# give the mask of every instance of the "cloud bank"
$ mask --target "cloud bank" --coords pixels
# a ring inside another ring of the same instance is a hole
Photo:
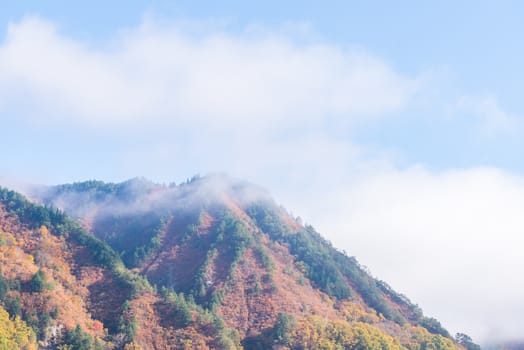
[[[276,123],[290,127],[298,123],[317,123],[329,118],[349,119],[381,115],[402,108],[414,94],[418,84],[416,80],[398,73],[380,59],[364,52],[346,51],[333,46],[312,43],[300,45],[284,36],[268,32],[255,34],[245,33],[234,35],[219,31],[197,33],[172,25],[162,25],[146,20],[141,27],[124,31],[115,37],[106,45],[94,46],[65,36],[51,23],[36,17],[29,17],[17,23],[10,23],[4,42],[0,48],[0,101],[17,107],[31,105],[28,115],[40,114],[40,118],[70,119],[74,122],[90,126],[116,126],[124,122],[131,125],[159,122],[165,125],[207,124],[216,127],[271,127]]]
[[[413,167],[405,170],[391,169],[366,174],[348,186],[339,186],[320,211],[320,206],[310,212],[327,236],[338,246],[357,256],[378,277],[387,281],[421,305],[426,313],[436,317],[452,331],[469,333],[477,341],[498,341],[506,339],[521,339],[522,335],[524,283],[520,277],[520,267],[524,265],[524,237],[522,233],[524,226],[524,179],[493,168],[477,168],[452,170],[436,173],[421,167]]]
[[[496,98],[493,96],[461,96],[457,101],[455,114],[468,116],[476,120],[477,127],[483,136],[492,137],[499,135],[510,136],[516,136],[517,133],[522,130],[522,123],[519,117],[511,114],[503,110]]]
[[[38,177],[49,170],[48,178],[57,178],[63,171],[75,182],[89,178],[116,181],[106,175],[114,171],[122,179],[141,175],[170,182],[174,176],[223,171],[269,187],[279,201],[329,237],[336,245],[369,266],[373,273],[413,299],[430,315],[438,318],[453,331],[467,332],[477,340],[518,337],[524,311],[524,283],[519,282],[523,240],[524,179],[493,168],[478,168],[432,171],[420,166],[397,167],[388,149],[372,149],[354,141],[354,125],[390,121],[411,107],[425,86],[424,74],[412,76],[397,71],[390,63],[362,50],[353,50],[307,40],[303,43],[286,34],[262,30],[231,33],[221,28],[196,30],[191,26],[161,23],[147,18],[140,27],[124,30],[103,42],[92,43],[66,36],[56,25],[38,17],[29,17],[10,25],[0,48],[0,117],[15,119],[18,125],[54,135],[40,138],[39,151],[47,157],[31,169]],[[489,135],[504,135],[518,128],[518,118],[504,111],[495,97],[478,97],[466,93],[454,104],[452,115],[470,116],[472,126]],[[36,151],[34,145],[26,149],[26,155]],[[430,94],[423,103],[431,105]]]

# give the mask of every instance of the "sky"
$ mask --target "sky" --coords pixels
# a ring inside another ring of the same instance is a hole
[[[180,182],[196,174],[222,172],[260,184],[271,191],[277,200],[367,267],[373,274],[408,296],[452,332],[465,332],[479,342],[519,339],[524,321],[524,280],[519,276],[524,262],[524,165],[520,151],[524,145],[524,104],[520,94],[524,89],[523,2],[514,1],[262,1],[84,1],[0,1],[0,181],[52,184],[95,179],[117,182],[140,175],[158,182]]]

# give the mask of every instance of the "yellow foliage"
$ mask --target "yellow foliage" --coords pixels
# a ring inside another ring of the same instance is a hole
[[[40,234],[45,237],[49,235],[49,231],[47,227],[44,225],[43,224],[40,228]]]
[[[0,306],[0,350],[10,350],[15,349],[32,350],[36,350],[37,348],[36,338],[31,328],[17,316],[14,320],[9,319],[9,314]]]
[[[351,302],[344,305],[341,309],[341,311],[347,321],[354,322],[358,321],[366,323],[375,324],[381,321],[381,318],[377,315],[375,311],[373,310],[368,311],[363,305]]]
[[[188,349],[186,350],[194,349],[193,343],[191,339],[186,339],[182,341],[183,349]]]
[[[312,316],[301,320],[291,332],[290,341],[291,348],[297,348],[317,350],[341,350],[345,349],[354,350],[400,350],[405,348],[400,345],[399,341],[375,327],[371,325],[359,322],[352,324],[345,321],[336,321],[326,320]]]
[[[326,294],[322,294],[321,296],[323,301],[331,307],[333,307],[335,303],[333,299],[331,298]]]
[[[129,343],[125,345],[124,350],[141,350],[141,347],[137,344],[133,342],[131,343]]]
[[[455,345],[452,340],[446,338],[441,335],[431,333],[426,329],[422,327],[408,326],[409,329],[413,335],[410,341],[405,346],[410,350],[436,349],[441,350],[455,350],[460,348]]]
[[[0,245],[14,245],[16,244],[16,240],[13,234],[0,230]]]

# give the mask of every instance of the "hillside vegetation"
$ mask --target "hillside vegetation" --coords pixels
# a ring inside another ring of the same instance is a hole
[[[416,350],[474,348],[468,336],[454,340],[438,321],[424,316],[420,309],[385,283],[369,275],[354,258],[336,249],[310,226],[304,226],[274,202],[266,192],[258,187],[221,176],[196,177],[180,185],[158,185],[143,179],[135,179],[119,184],[91,181],[40,189],[32,194],[41,204],[32,203],[19,194],[5,189],[0,189],[0,349],[17,347],[31,349],[290,349],[401,349]]]

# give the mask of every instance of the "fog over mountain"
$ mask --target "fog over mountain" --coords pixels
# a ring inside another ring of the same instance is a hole
[[[0,336],[19,346],[35,348],[36,340],[45,350],[67,346],[80,349],[184,349],[188,348],[247,349],[273,348],[292,349],[331,347],[353,349],[479,349],[469,336],[461,334],[454,339],[438,320],[427,316],[404,295],[396,292],[386,282],[375,278],[354,258],[335,248],[309,225],[304,225],[275,203],[266,191],[257,186],[222,175],[211,175],[204,177],[194,177],[182,184],[159,185],[139,177],[122,183],[107,183],[95,180],[48,187],[36,186],[32,188],[32,197],[46,206],[33,204],[15,192],[0,188],[0,258],[3,268],[0,274],[0,315],[14,316],[16,338],[0,327]],[[73,308],[79,314],[76,322],[70,319]],[[14,249],[19,257],[11,262]]]
[[[148,269],[140,264],[168,232],[186,232],[187,226],[170,226],[169,216],[199,204],[231,197],[237,208],[269,196],[302,228],[313,227],[337,249],[355,257],[374,277],[383,280],[445,326],[452,335],[462,331],[480,343],[522,344],[524,283],[518,277],[523,263],[524,166],[520,150],[524,148],[524,107],[521,94],[524,88],[524,47],[517,44],[524,29],[524,3],[463,1],[358,3],[330,0],[320,3],[291,0],[284,2],[198,1],[93,1],[82,3],[28,0],[4,3],[0,12],[0,185],[25,194],[30,201],[42,201],[64,209],[89,234],[95,232],[120,255],[125,268],[160,279],[175,252],[164,250]],[[24,282],[39,265],[27,260],[36,250],[19,242],[8,249],[24,251]],[[190,215],[186,218],[204,232],[218,234],[211,218],[225,218],[217,212],[199,221]],[[6,225],[29,242],[39,233],[11,220]],[[156,324],[164,335],[202,330],[197,327],[174,330]],[[132,304],[151,305],[165,297],[153,294]],[[11,289],[10,299],[20,295],[21,309],[27,310],[23,285],[20,291]],[[186,276],[173,274],[189,291],[198,286]],[[196,188],[185,179],[199,173],[205,180]],[[89,285],[97,275],[88,267],[89,276],[75,276]],[[70,289],[65,281],[63,290],[85,296],[86,290]],[[81,191],[71,184],[94,180]],[[82,316],[81,327],[93,326],[94,321]],[[207,344],[219,341],[210,334],[200,340]],[[35,192],[35,185],[50,188],[53,193]],[[215,173],[227,173],[241,180],[232,181]],[[36,327],[33,319],[23,315],[29,327]],[[173,250],[182,243],[173,238]],[[111,325],[119,321],[104,315]]]

